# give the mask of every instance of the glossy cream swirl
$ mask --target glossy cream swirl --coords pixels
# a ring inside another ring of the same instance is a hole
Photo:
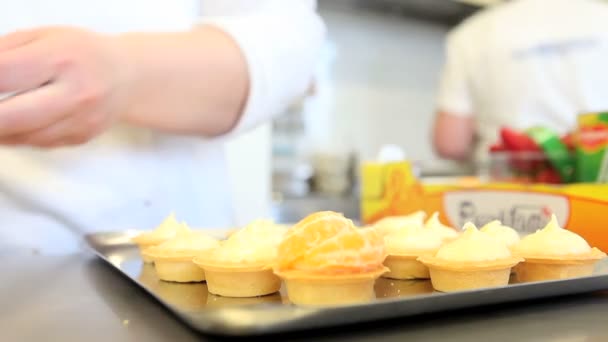
[[[164,219],[162,223],[153,230],[141,233],[132,240],[138,243],[146,243],[155,241],[159,243],[163,241],[168,240],[174,237],[181,232],[188,232],[190,229],[184,224],[177,221],[174,213],[172,213]]]
[[[388,255],[420,255],[421,252],[438,250],[443,242],[442,238],[435,233],[427,229],[421,227],[415,228],[404,229],[388,235],[384,237],[385,244]]]
[[[219,244],[218,240],[205,234],[204,232],[196,231],[189,231],[187,232],[181,232],[171,239],[164,242],[154,247],[151,247],[152,250],[167,251],[202,251],[217,247]]]
[[[591,252],[591,247],[581,236],[568,230],[561,228],[557,221],[557,219],[554,214],[551,219],[543,229],[525,237],[514,247],[514,252],[522,257],[533,256],[541,257],[545,256],[549,257],[553,256],[572,255],[583,255]]]
[[[227,240],[221,242],[218,248],[214,249],[211,253],[210,257],[217,262],[238,263],[260,263],[271,264],[276,260],[278,246],[288,229],[287,227],[274,224],[272,221],[264,220],[257,220],[232,234]]]
[[[433,232],[439,236],[445,241],[449,241],[454,239],[458,237],[459,233],[454,229],[441,223],[439,219],[439,213],[435,211],[425,224],[425,227]]]
[[[392,216],[386,217],[376,222],[373,226],[381,235],[386,236],[399,231],[403,229],[408,229],[414,227],[420,227],[424,226],[424,220],[427,214],[423,211],[418,211],[411,214],[403,216]]]
[[[488,223],[481,228],[480,231],[505,243],[508,247],[512,247],[520,241],[520,237],[518,233],[513,229],[507,226],[502,225],[500,221],[496,220]]]
[[[442,246],[436,254],[436,258],[452,262],[469,262],[492,261],[510,258],[512,255],[506,244],[479,231],[471,222],[464,225],[464,232],[456,239]]]

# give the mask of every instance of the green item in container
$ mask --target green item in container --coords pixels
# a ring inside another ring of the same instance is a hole
[[[570,153],[567,146],[562,142],[558,134],[551,130],[545,127],[538,126],[527,129],[526,134],[535,141],[538,146],[540,146],[550,163],[558,172],[563,183],[569,183],[574,180],[575,162]]]
[[[608,183],[608,112],[600,112],[596,113],[588,113],[579,115],[578,120],[578,129],[576,143],[576,181],[581,182]]]

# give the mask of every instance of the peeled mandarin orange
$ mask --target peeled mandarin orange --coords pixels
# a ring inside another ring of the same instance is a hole
[[[324,241],[338,234],[340,231],[347,230],[353,226],[352,222],[339,213],[325,211],[312,214],[305,218],[294,226],[288,233],[280,245],[278,251],[279,257],[279,265],[282,269],[288,267],[295,260],[303,256],[308,250],[317,245],[320,241]]]
[[[360,272],[372,270],[381,267],[385,254],[383,238],[373,228],[359,229],[355,228],[352,222],[339,214],[331,212],[321,212],[309,216],[293,227],[291,231],[279,247],[279,269],[285,270],[290,269],[295,270],[338,273],[347,272]]]
[[[354,230],[335,236],[328,240],[309,250],[304,257],[295,261],[293,265],[294,269],[310,271],[337,272],[337,273],[348,272],[361,272],[378,269],[384,260],[385,254],[383,239],[372,229],[354,229]]]

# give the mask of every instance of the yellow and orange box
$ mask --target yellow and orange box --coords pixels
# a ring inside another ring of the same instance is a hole
[[[405,161],[389,163],[363,163],[361,177],[361,219],[364,224],[370,224],[386,216],[405,215],[422,209],[428,214],[438,211],[442,221],[454,227],[461,227],[467,221],[480,225],[496,219],[524,234],[531,233],[544,226],[552,212],[556,215],[560,224],[584,237],[591,245],[608,252],[608,184],[582,183],[556,186],[552,185],[505,183],[483,183],[476,178],[462,178],[448,184],[426,184],[415,177],[410,163]]]

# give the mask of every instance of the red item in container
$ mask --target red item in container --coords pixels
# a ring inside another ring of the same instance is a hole
[[[562,182],[561,178],[559,174],[555,169],[551,168],[547,168],[539,172],[536,176],[536,182],[552,184],[561,184]]]
[[[500,135],[504,144],[509,151],[520,152],[526,151],[527,152],[540,152],[541,148],[538,146],[534,140],[525,134],[509,128],[503,127],[500,131]]]
[[[491,145],[489,149],[490,152],[500,152],[507,151],[507,147],[503,144],[501,143],[497,143],[492,145]]]
[[[507,127],[503,127],[500,131],[500,136],[507,151],[512,153],[510,160],[510,164],[513,169],[517,171],[528,173],[538,169],[542,164],[542,160],[535,159],[534,155],[526,154],[520,154],[523,152],[542,153],[542,149],[538,146],[534,140],[525,134]]]

